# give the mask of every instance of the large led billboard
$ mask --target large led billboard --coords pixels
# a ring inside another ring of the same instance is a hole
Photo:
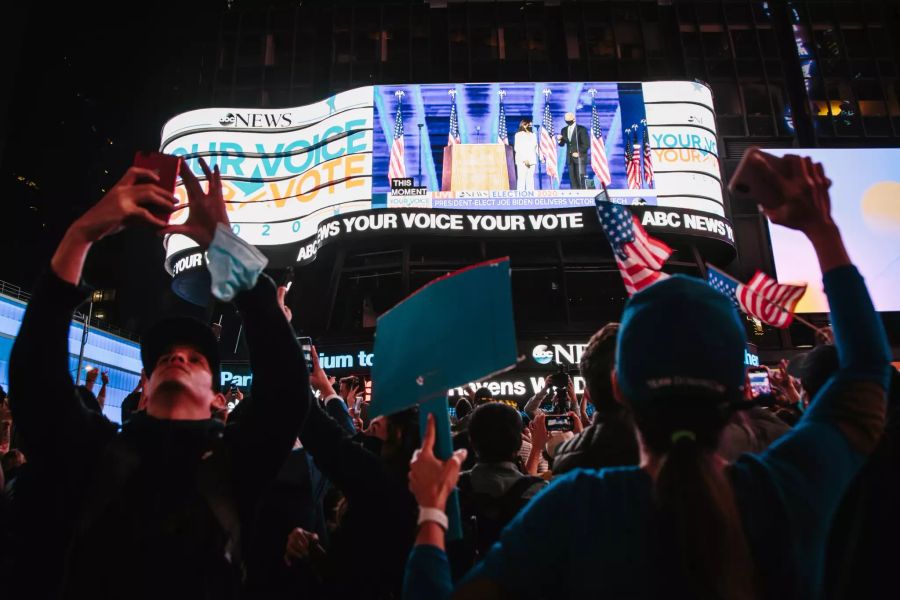
[[[590,210],[599,188],[606,187],[610,200],[644,208],[647,225],[734,244],[724,207],[711,93],[705,85],[689,82],[615,83],[606,82],[552,83],[513,83],[376,86],[352,89],[303,107],[280,109],[208,108],[175,116],[163,127],[161,151],[184,157],[186,166],[202,178],[198,157],[220,167],[232,227],[239,236],[264,250],[275,263],[309,262],[321,246],[342,235],[415,229],[439,234],[529,232],[542,226],[529,227],[528,215],[554,212],[561,221]],[[181,260],[190,254],[193,243],[180,235],[167,239],[167,267],[175,275]],[[174,214],[173,223],[185,220],[188,208]],[[180,184],[176,192],[183,202],[187,197]],[[568,114],[574,115],[574,125],[565,121]]]
[[[822,163],[827,176],[833,181],[830,191],[833,218],[841,230],[849,255],[865,278],[876,309],[880,311],[900,311],[900,167],[900,149],[894,148],[872,149],[764,149],[773,155],[798,154]],[[797,308],[799,313],[828,313],[828,305],[821,283],[821,275],[815,253],[803,233],[770,224],[769,229],[777,277],[784,282],[806,282],[810,283]]]

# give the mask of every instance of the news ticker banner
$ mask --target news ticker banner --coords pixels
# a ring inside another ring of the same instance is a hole
[[[554,138],[533,176],[534,190],[442,190],[442,154],[453,133],[455,144],[515,143],[519,123],[528,118],[537,126],[535,141],[550,126],[554,135],[563,133],[565,112],[573,112],[592,138],[599,135],[609,172],[608,188],[611,200],[631,205],[700,212],[725,220],[711,91],[700,83],[677,81],[644,83],[582,82],[375,86],[351,89],[310,105],[281,109],[207,108],[179,114],[164,125],[160,151],[184,157],[186,167],[203,179],[198,158],[220,169],[228,212],[235,233],[267,254],[275,267],[308,262],[310,245],[324,240],[338,218],[377,211],[388,213],[406,208],[426,211],[545,212],[591,207],[600,184],[592,154],[601,152],[595,143],[585,160],[589,189],[572,189],[565,154]],[[172,273],[172,259],[195,247],[190,239],[176,234],[166,239],[167,265]],[[637,183],[628,179],[628,162],[637,160]],[[172,223],[184,222],[188,207],[174,213]],[[186,193],[180,181],[175,194],[186,203]],[[552,178],[548,165],[555,160],[558,175]],[[436,227],[430,230],[437,235],[455,230]]]
[[[363,211],[330,217],[322,222],[317,238],[298,248],[289,247],[293,258],[281,257],[279,261],[306,264],[314,260],[324,246],[342,241],[370,239],[374,236],[388,235],[393,241],[402,236],[418,237],[427,236],[523,239],[542,237],[556,238],[597,234],[599,245],[603,235],[594,206],[590,208],[549,211],[474,211],[456,212],[408,209]],[[676,246],[688,236],[703,255],[723,260],[733,256],[734,230],[726,219],[705,212],[649,206],[633,206],[629,208],[638,217],[647,231]],[[205,268],[205,256],[196,248],[189,248],[168,257],[167,267],[174,277]]]
[[[555,371],[561,366],[571,373],[577,394],[583,393],[585,384],[577,370],[587,344],[586,340],[560,339],[528,340],[517,342],[518,354],[525,359],[512,371],[487,379],[449,390],[448,394],[452,397],[464,395],[466,387],[474,390],[482,386],[488,387],[495,397],[513,400],[523,403],[532,395],[543,389],[546,375]],[[337,377],[352,375],[369,376],[375,359],[372,342],[334,345],[316,341],[320,363],[326,372]],[[246,392],[252,384],[252,372],[248,362],[222,362],[220,380],[223,390],[233,384]],[[757,346],[748,342],[745,352],[745,366],[758,367],[761,363]]]

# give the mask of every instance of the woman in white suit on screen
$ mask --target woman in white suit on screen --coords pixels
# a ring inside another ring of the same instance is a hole
[[[514,138],[514,146],[517,175],[517,191],[534,190],[534,176],[535,168],[538,158],[538,149],[537,138],[533,132],[531,119],[522,119],[520,123],[518,130]]]

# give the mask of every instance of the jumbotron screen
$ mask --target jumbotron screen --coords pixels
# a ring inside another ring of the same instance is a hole
[[[600,188],[606,187],[610,201],[676,211],[687,210],[714,218],[720,237],[732,236],[721,223],[725,217],[711,92],[700,83],[678,81],[643,83],[511,83],[375,86],[347,90],[308,106],[280,109],[205,108],[178,115],[163,126],[161,151],[184,157],[186,166],[201,178],[198,157],[220,168],[233,231],[260,248],[296,244],[299,249],[298,262],[311,260],[320,244],[339,231],[391,229],[408,220],[429,221],[435,231],[477,223],[479,210],[496,230],[529,225],[523,213],[591,207]],[[191,248],[192,243],[179,235],[167,240],[167,257]],[[465,211],[473,223],[447,216]],[[172,222],[184,221],[187,210],[176,212]],[[187,200],[181,184],[176,194]],[[410,209],[431,213],[409,215]]]
[[[900,311],[900,168],[900,148],[874,149],[764,149],[774,155],[797,154],[822,163],[826,174],[832,181],[830,192],[833,217],[840,229],[850,257],[864,276],[877,311]],[[828,304],[821,283],[821,274],[815,252],[802,233],[779,226],[770,224],[769,228],[777,276],[781,282],[809,282],[809,287],[797,306],[798,313],[828,313]]]

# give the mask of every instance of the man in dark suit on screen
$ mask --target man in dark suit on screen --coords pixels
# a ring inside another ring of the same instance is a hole
[[[586,166],[587,154],[590,143],[588,130],[583,126],[575,124],[575,114],[568,111],[564,116],[566,125],[557,137],[558,144],[567,148],[566,154],[570,185],[571,189],[583,189],[585,185]]]

